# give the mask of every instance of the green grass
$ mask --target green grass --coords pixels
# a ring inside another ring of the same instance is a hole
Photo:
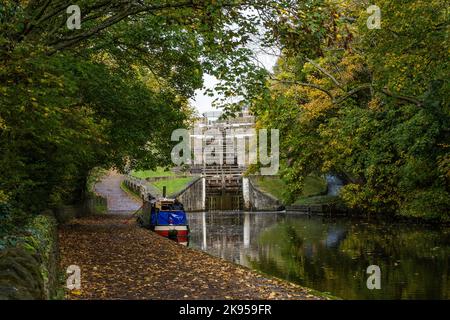
[[[172,195],[184,189],[194,178],[192,177],[179,177],[181,178],[177,178],[171,179],[158,181],[151,184],[154,186],[162,192],[164,186],[168,187],[167,188],[167,195]]]
[[[108,171],[102,168],[95,168],[91,170],[87,179],[86,186],[88,192],[93,193],[94,191],[95,184],[100,181],[102,177],[106,175],[108,172]]]
[[[106,214],[108,212],[107,207],[106,205],[102,204],[95,204],[94,209],[97,214]]]
[[[325,204],[335,204],[339,202],[339,198],[338,196],[334,196],[323,195],[323,196],[300,197],[298,200],[294,202],[294,205],[304,205]]]
[[[327,192],[327,184],[326,180],[320,177],[314,176],[309,176],[305,178],[305,183],[302,195],[304,197],[309,197],[323,194]]]
[[[123,180],[120,186],[122,190],[131,196],[135,198],[140,201],[142,201],[142,200],[139,194],[138,194],[132,190],[126,185],[124,181]]]
[[[164,168],[159,167],[155,170],[132,171],[131,176],[141,179],[164,177],[169,178],[166,180],[157,181],[152,183],[152,185],[162,192],[164,186],[168,187],[167,188],[167,195],[169,196],[179,192],[183,190],[195,177],[178,177],[176,174],[169,170],[165,170]]]
[[[159,177],[171,177],[176,175],[171,171],[169,170],[166,171],[164,168],[159,167],[155,170],[154,170],[132,171],[131,174],[132,176],[140,179],[152,178]]]
[[[257,186],[263,191],[268,193],[272,195],[283,202],[286,200],[287,187],[284,181],[279,178],[271,178],[262,176],[258,176],[255,180]],[[302,195],[297,201],[301,201],[310,197],[322,195],[327,192],[327,182],[323,178],[316,176],[309,176],[305,178],[305,183]]]
[[[255,180],[256,185],[263,191],[268,193],[272,195],[278,199],[282,200],[285,198],[284,193],[287,187],[284,181],[279,178],[269,178],[261,176],[262,177],[257,177]]]
[[[100,196],[95,193],[95,186],[102,178],[104,176],[108,174],[108,170],[101,168],[95,168],[90,171],[86,184],[88,196],[94,199],[94,204],[93,208],[92,208],[95,214],[106,214],[108,211],[106,202],[104,203],[100,203],[96,198]]]

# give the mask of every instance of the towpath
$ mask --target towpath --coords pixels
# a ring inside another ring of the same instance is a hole
[[[107,198],[108,211],[112,214],[128,214],[135,211],[141,207],[142,203],[135,198],[129,196],[126,192],[122,190],[121,185],[122,181],[125,179],[124,175],[118,173],[114,171],[111,171],[106,175],[96,184],[94,188],[97,193]]]

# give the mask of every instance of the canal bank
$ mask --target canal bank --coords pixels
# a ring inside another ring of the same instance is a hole
[[[79,218],[60,226],[59,231],[59,241],[61,261],[60,266],[63,271],[70,265],[78,265],[81,270],[81,289],[66,293],[66,299],[170,299],[174,300],[185,299],[303,299],[327,299],[327,297],[313,290],[276,278],[253,271],[247,268],[224,260],[202,251],[185,247],[137,226],[131,214],[137,205],[136,199],[129,197],[120,187],[123,177],[116,175],[105,177],[95,189],[108,200],[109,214],[105,215]]]
[[[145,229],[139,228],[134,222],[125,224],[123,215],[96,216],[73,220],[59,229],[61,268],[64,269],[71,265],[78,265],[81,270],[81,290],[67,293],[66,299],[168,299],[172,300],[187,299],[264,299],[323,299],[315,291],[275,278],[258,273],[246,268],[210,255],[204,252],[184,247]]]

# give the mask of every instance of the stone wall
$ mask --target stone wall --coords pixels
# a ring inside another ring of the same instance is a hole
[[[205,208],[205,179],[200,177],[193,181],[183,190],[174,196],[184,205],[185,210],[190,211],[203,211]]]
[[[108,208],[107,205],[107,201],[106,197],[104,197],[95,193],[89,195],[83,204],[83,215],[91,215],[107,213]]]
[[[154,187],[144,179],[139,179],[128,175],[124,180],[124,184],[134,193],[137,195],[142,199],[148,199],[149,194],[150,195],[156,198],[162,196],[161,192],[155,187]]]
[[[8,245],[0,251],[0,300],[10,299],[21,300],[52,299],[57,298],[60,286],[59,278],[58,265],[57,224],[55,218],[49,215],[41,215],[34,218],[27,226],[20,235],[8,237]]]
[[[107,212],[107,200],[106,198],[94,193],[90,193],[86,198],[81,204],[73,205],[66,205],[60,206],[55,209],[55,216],[59,224],[60,223],[65,223],[75,218],[92,215],[99,214],[103,214]]]

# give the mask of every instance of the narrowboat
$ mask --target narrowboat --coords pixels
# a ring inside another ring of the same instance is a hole
[[[138,217],[138,222],[141,226],[149,229],[164,237],[168,238],[186,246],[189,244],[189,227],[186,213],[182,204],[176,199],[171,199],[163,197],[158,199],[150,199],[144,202],[142,213]]]

